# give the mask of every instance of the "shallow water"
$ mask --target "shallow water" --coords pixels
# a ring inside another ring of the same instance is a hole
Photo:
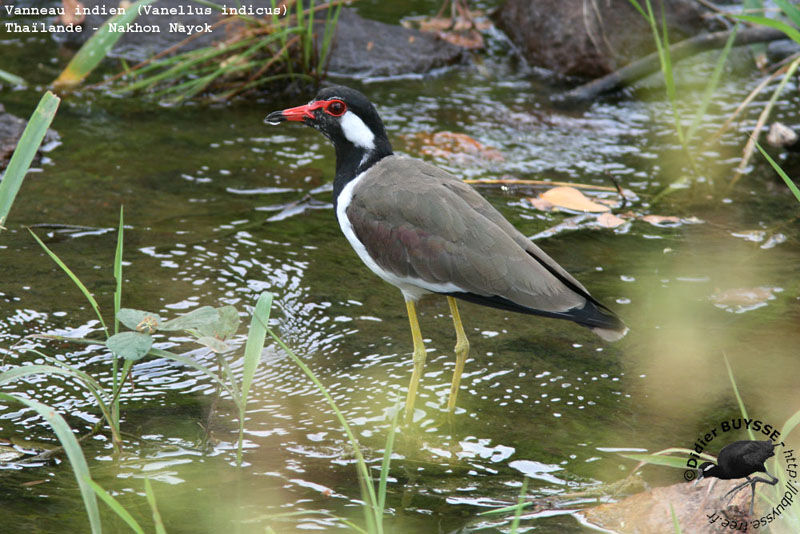
[[[355,85],[377,102],[395,150],[415,155],[414,134],[444,130],[464,133],[501,152],[503,160],[429,158],[465,178],[548,179],[610,185],[610,175],[638,197],[623,211],[681,217],[680,222],[656,226],[639,219],[614,230],[581,226],[573,231],[546,232],[574,215],[536,211],[526,199],[541,190],[481,186],[480,191],[528,236],[540,236],[536,242],[621,315],[632,330],[622,342],[608,345],[576,325],[462,305],[462,315],[472,346],[453,423],[442,421],[452,368],[454,337],[445,299],[433,299],[419,306],[429,357],[418,400],[416,430],[399,434],[387,500],[391,532],[509,531],[510,516],[477,516],[477,512],[515,502],[524,475],[530,476],[529,496],[552,501],[523,516],[523,526],[544,532],[584,532],[570,512],[596,502],[596,497],[557,497],[595,488],[604,501],[602,486],[623,479],[636,463],[618,455],[620,449],[650,450],[688,446],[710,426],[740,414],[722,358],[727,355],[750,415],[780,426],[798,407],[798,243],[797,203],[760,157],[732,191],[719,193],[738,163],[737,156],[757,109],[718,145],[697,149],[700,183],[654,201],[658,192],[691,170],[675,140],[670,110],[659,89],[641,90],[635,98],[603,100],[580,110],[556,110],[547,103],[548,86],[507,58],[500,43],[479,68],[455,69],[430,78]],[[324,382],[362,442],[372,466],[378,469],[392,411],[402,401],[411,368],[411,342],[401,295],[364,268],[338,229],[329,201],[334,152],[317,132],[296,125],[264,126],[266,113],[298,102],[268,97],[212,108],[190,105],[173,109],[93,93],[66,98],[53,124],[62,140],[24,185],[0,244],[0,349],[6,367],[38,358],[23,347],[55,355],[110,384],[109,356],[102,350],[23,339],[31,333],[101,336],[98,321],[78,291],[32,240],[24,226],[67,224],[89,228],[71,232],[45,227],[33,228],[95,294],[108,321],[114,287],[112,265],[120,205],[125,208],[125,307],[153,310],[168,318],[203,305],[233,304],[244,314],[264,290],[276,294],[271,324]],[[235,468],[236,410],[202,374],[157,358],[134,366],[135,387],[123,393],[124,450],[116,456],[107,438],[97,437],[83,444],[94,477],[147,525],[150,520],[141,479],[151,478],[169,532],[345,530],[341,517],[362,521],[352,452],[329,407],[297,367],[273,344],[267,344],[248,405],[243,469]],[[4,526],[10,532],[80,532],[88,529],[73,474],[65,462],[1,470]],[[99,418],[88,394],[63,380],[41,378],[3,387],[57,407],[77,432],[86,433]],[[0,67],[41,83],[51,79],[63,64],[42,38],[23,41],[3,33]],[[706,139],[758,79],[748,69],[732,69],[696,138]],[[55,443],[47,425],[17,406],[3,406],[0,416],[0,438]],[[40,93],[4,90],[0,95],[7,110],[27,117]],[[160,345],[214,366],[214,356],[181,338],[159,338]],[[796,122],[798,89],[792,81],[774,116]],[[680,471],[648,466],[643,476],[651,485],[682,482]],[[766,287],[757,303],[743,303],[724,291]],[[684,88],[689,113],[703,90],[690,78]],[[710,67],[699,61],[688,72],[700,80]],[[104,509],[110,533],[126,527]],[[274,518],[279,513],[305,511],[330,513]],[[781,161],[796,176],[798,160]],[[25,68],[32,56],[41,59],[36,69]]]

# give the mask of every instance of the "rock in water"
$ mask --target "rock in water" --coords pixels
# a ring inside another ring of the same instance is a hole
[[[632,6],[628,0],[507,0],[494,15],[496,23],[520,49],[530,65],[548,69],[561,75],[589,78],[596,78],[614,71],[636,59],[654,51],[655,43],[649,24]],[[708,28],[699,4],[691,0],[664,0],[670,42],[676,42]],[[655,3],[654,9],[660,22],[660,3]]]

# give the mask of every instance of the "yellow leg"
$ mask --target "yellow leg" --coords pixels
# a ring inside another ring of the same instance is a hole
[[[448,411],[452,413],[455,409],[457,396],[460,384],[462,374],[469,350],[469,342],[464,331],[457,305],[455,298],[449,296],[447,297],[456,333],[456,343],[455,347],[456,361],[448,402]]]
[[[406,304],[411,330],[414,349],[413,354],[413,360],[414,368],[409,386],[404,415],[406,423],[412,422],[413,417],[414,405],[418,386],[424,366],[426,357],[426,353],[420,330],[414,302],[411,300],[406,300]]]

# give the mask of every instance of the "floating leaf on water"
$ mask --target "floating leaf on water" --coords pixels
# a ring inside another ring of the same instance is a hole
[[[499,150],[483,144],[466,134],[447,131],[442,131],[431,134],[423,132],[417,134],[405,136],[406,143],[411,151],[417,151],[432,157],[447,159],[459,163],[475,163],[501,161],[505,159],[503,155]]]
[[[121,308],[117,314],[117,319],[128,328],[135,331],[151,334],[158,330],[162,322],[161,318],[158,314],[141,310],[125,308]]]
[[[153,339],[150,335],[139,332],[123,332],[110,337],[106,342],[107,347],[117,356],[128,360],[135,361],[144,357],[149,351],[153,343]]]
[[[197,339],[196,342],[209,348],[216,353],[222,353],[230,351],[231,347],[218,338],[210,336],[204,336]]]
[[[682,225],[682,220],[676,216],[647,215],[641,217],[641,220],[655,226],[662,227],[673,227]]]
[[[220,320],[220,318],[218,310],[209,306],[203,306],[186,314],[165,322],[161,325],[160,329],[168,331],[193,330],[197,330],[212,325]]]
[[[536,209],[543,211],[549,211],[553,209],[553,204],[542,198],[536,197],[532,197],[527,199],[532,205]]]
[[[615,228],[622,225],[626,222],[623,218],[617,216],[609,212],[607,212],[599,215],[596,220],[597,224],[603,227],[608,228]]]
[[[576,211],[595,213],[606,212],[610,211],[609,207],[592,201],[579,190],[573,187],[565,186],[559,186],[551,189],[541,194],[540,198],[545,200],[554,206],[565,209]]]
[[[767,301],[775,299],[774,293],[782,291],[782,288],[762,287],[744,288],[736,288],[723,291],[719,291],[710,296],[710,300],[718,307],[732,313],[741,313],[753,310],[767,305]]]
[[[563,220],[562,222],[555,226],[538,233],[531,237],[533,241],[540,239],[548,238],[563,232],[575,230],[582,228],[586,226],[584,223],[588,220],[593,220],[593,216],[585,214],[583,215],[574,216]]]

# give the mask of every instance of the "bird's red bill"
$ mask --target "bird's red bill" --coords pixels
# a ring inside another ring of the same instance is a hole
[[[313,111],[323,107],[327,103],[324,101],[317,101],[308,104],[286,109],[281,112],[284,118],[289,121],[302,121],[306,118],[314,119]]]

